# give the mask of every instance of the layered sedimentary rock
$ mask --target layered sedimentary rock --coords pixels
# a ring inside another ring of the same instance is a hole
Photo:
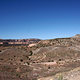
[[[30,44],[35,43],[39,41],[41,40],[39,39],[18,39],[20,40],[14,39],[15,40],[9,39],[0,39],[0,44]]]

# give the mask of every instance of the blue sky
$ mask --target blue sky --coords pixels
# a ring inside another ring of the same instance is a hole
[[[0,0],[0,38],[3,39],[23,39],[21,38],[26,39],[31,38],[48,39],[52,39],[56,38],[69,37],[73,36],[77,34],[80,34],[80,0]]]

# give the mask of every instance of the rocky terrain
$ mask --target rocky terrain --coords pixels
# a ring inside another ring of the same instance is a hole
[[[80,80],[80,34],[78,34],[74,36],[69,38],[59,38],[47,40],[42,40],[36,43],[28,45],[29,46],[25,45],[21,45],[9,46],[0,46],[0,80]]]
[[[37,43],[37,42],[42,40],[39,39],[0,39],[0,44],[26,44],[29,45],[27,44]]]

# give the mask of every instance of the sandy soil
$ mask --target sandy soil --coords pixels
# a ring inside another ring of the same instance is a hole
[[[80,75],[76,75],[72,77],[67,80],[80,80]]]

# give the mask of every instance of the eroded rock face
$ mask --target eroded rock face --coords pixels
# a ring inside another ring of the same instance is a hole
[[[29,47],[36,46],[38,44],[34,43],[36,44],[29,44],[28,48]]]
[[[6,40],[0,39],[0,44],[30,44],[35,43],[42,40],[38,39],[21,39],[17,40],[13,39],[15,40],[9,39]]]
[[[80,45],[80,34],[78,34],[72,37],[66,38],[58,38],[54,39],[44,40],[38,42],[37,47],[41,47],[54,46],[52,45],[57,46],[69,46],[76,45]]]
[[[33,54],[40,53],[49,52],[54,50],[60,47],[49,46],[47,47],[42,47],[35,50],[32,50]]]

